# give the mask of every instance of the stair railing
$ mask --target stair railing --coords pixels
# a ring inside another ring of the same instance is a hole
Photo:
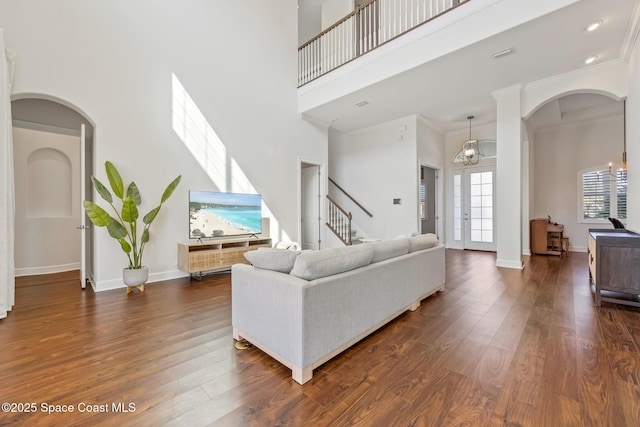
[[[328,211],[327,222],[326,224],[331,231],[346,245],[352,245],[352,236],[351,232],[352,228],[352,214],[346,211],[337,204],[331,197],[327,195],[328,203]]]
[[[374,216],[364,207],[352,196],[331,178],[329,177],[328,179],[330,183],[331,183],[348,198],[355,203],[355,205],[359,207],[362,211],[370,217]]]

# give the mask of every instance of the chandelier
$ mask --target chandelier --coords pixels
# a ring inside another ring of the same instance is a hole
[[[471,139],[471,120],[474,119],[474,116],[468,116],[467,118],[469,121],[469,139],[463,142],[461,151],[462,163],[465,165],[470,165],[477,164],[479,160],[480,156],[478,141],[477,139]]]

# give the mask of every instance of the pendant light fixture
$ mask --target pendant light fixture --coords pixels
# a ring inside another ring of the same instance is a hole
[[[462,160],[464,165],[477,164],[479,160],[479,148],[477,139],[472,139],[471,134],[471,120],[474,119],[474,116],[468,116],[467,118],[469,121],[469,139],[463,142],[462,149],[461,148]]]

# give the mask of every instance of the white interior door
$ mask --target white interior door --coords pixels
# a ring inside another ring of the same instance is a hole
[[[80,194],[80,207],[81,211],[80,216],[81,220],[80,229],[81,252],[80,273],[80,278],[81,286],[84,290],[86,286],[88,276],[87,261],[87,248],[86,235],[88,227],[87,218],[82,205],[82,201],[86,199],[86,156],[85,133],[85,125],[81,123],[80,136]]]
[[[495,166],[487,166],[457,170],[452,173],[453,199],[453,242],[452,247],[460,247],[464,249],[496,251],[495,205]]]
[[[302,203],[301,210],[301,243],[302,249],[307,249],[318,250],[320,245],[320,230],[321,226],[320,203],[321,194],[320,187],[320,168],[316,165],[309,165],[302,168],[301,187],[301,199]]]

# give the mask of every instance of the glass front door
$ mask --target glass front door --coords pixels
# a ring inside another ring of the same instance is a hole
[[[464,249],[496,251],[495,222],[495,166],[458,170],[452,174],[453,196],[453,240],[462,243]]]

